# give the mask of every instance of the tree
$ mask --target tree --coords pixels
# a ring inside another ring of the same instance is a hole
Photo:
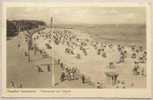
[[[7,37],[16,36],[17,34],[17,29],[14,23],[8,20],[7,21]]]

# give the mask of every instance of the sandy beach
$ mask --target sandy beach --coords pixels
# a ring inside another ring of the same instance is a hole
[[[146,78],[145,74],[142,76],[140,75],[133,75],[134,62],[137,62],[142,55],[143,55],[143,51],[137,54],[136,58],[131,58],[132,53],[136,51],[131,51],[131,47],[124,45],[125,46],[120,45],[126,52],[126,57],[122,63],[118,63],[121,57],[120,53],[118,50],[118,44],[116,44],[112,41],[108,42],[98,42],[90,35],[86,32],[74,29],[62,29],[56,28],[52,30],[49,28],[45,28],[45,29],[35,33],[32,38],[33,38],[33,46],[37,46],[37,49],[42,50],[49,58],[42,58],[40,53],[34,54],[34,49],[31,53],[32,62],[28,64],[26,56],[24,58],[24,52],[27,52],[28,48],[27,43],[25,40],[25,36],[26,32],[22,32],[16,37],[8,41],[7,45],[8,45],[8,63],[9,70],[7,71],[9,75],[8,76],[7,81],[14,80],[19,80],[23,81],[24,87],[51,87],[51,73],[46,72],[46,67],[40,67],[45,71],[41,73],[37,72],[37,68],[35,66],[43,64],[52,64],[55,68],[55,79],[57,84],[59,84],[54,87],[65,87],[70,86],[79,88],[92,87],[96,87],[97,82],[101,83],[103,88],[146,88]],[[79,80],[65,81],[61,83],[60,80],[61,73],[62,71],[60,67],[56,62],[59,58],[62,63],[64,63],[64,67],[67,68],[67,67],[72,69],[74,67],[79,69],[80,73],[86,76],[88,80],[94,84],[92,85],[82,84],[80,78]],[[112,81],[110,77],[106,73],[110,73],[111,70],[107,68],[110,62],[113,62],[116,69],[111,71],[118,73],[118,84],[112,85]],[[15,60],[17,65],[11,65],[15,62],[12,59],[13,55],[9,54],[12,52],[17,52],[18,56],[22,56],[18,59]],[[31,80],[24,78],[28,75],[33,77],[39,85],[34,85]],[[140,70],[144,69],[144,74],[146,69],[146,63],[141,63],[143,64],[139,64]],[[18,69],[16,76],[11,67],[15,67],[14,70]],[[73,51],[72,54],[64,50],[68,49]],[[100,54],[98,54],[98,50],[100,50],[104,48],[104,52],[100,51]],[[17,50],[17,45],[19,42],[21,46]],[[103,57],[102,53],[106,53],[106,57]],[[56,38],[60,43],[55,43]],[[20,62],[20,58],[25,62]],[[21,71],[23,76],[19,75]],[[77,57],[79,53],[79,59]],[[46,44],[49,45],[50,49]],[[10,52],[10,47],[12,49]],[[18,63],[21,63],[20,66],[19,65]],[[14,45],[11,44],[14,43]]]

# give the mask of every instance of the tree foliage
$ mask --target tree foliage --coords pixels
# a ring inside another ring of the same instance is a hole
[[[8,38],[10,36],[16,36],[17,34],[17,30],[15,24],[12,22],[7,20],[7,34]]]
[[[36,28],[38,28],[40,26],[46,26],[46,23],[42,21],[34,20],[10,20],[12,21],[7,20],[7,34],[8,38],[10,36],[16,36],[19,31],[23,31],[30,30]]]

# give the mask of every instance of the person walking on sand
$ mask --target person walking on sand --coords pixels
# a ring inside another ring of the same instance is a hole
[[[133,73],[135,75],[139,75],[140,74],[139,70],[140,68],[138,62],[134,62],[135,66],[134,64]]]
[[[11,79],[10,84],[11,88],[15,88],[16,86],[14,81],[12,80]]]
[[[65,72],[62,72],[60,79],[62,83],[65,79],[65,75],[66,77]]]
[[[105,73],[108,78],[111,78],[112,84],[113,85],[115,85],[117,81],[119,74],[119,73],[116,66],[115,66],[113,62],[110,62],[108,66],[107,65]]]
[[[84,73],[81,77],[82,82],[84,85],[85,81],[85,77]]]

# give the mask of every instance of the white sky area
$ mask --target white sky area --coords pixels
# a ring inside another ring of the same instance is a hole
[[[10,20],[28,19],[33,20],[42,20],[48,23],[50,22],[51,15],[54,19],[54,23],[57,24],[140,24],[145,23],[145,7],[54,7],[46,8],[48,7],[43,8],[37,7],[9,7],[11,8],[7,8],[7,19]]]

